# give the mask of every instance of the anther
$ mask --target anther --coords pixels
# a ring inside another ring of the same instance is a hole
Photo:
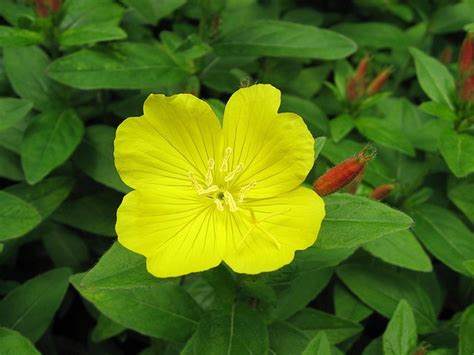
[[[213,172],[215,164],[215,162],[213,159],[209,159],[208,164],[208,169],[205,177],[206,181],[206,184],[208,187],[212,185],[213,181]]]
[[[198,194],[201,194],[204,189],[203,188],[201,184],[200,185],[196,178],[192,172],[190,172],[189,171],[188,176],[190,179],[195,190]]]
[[[198,192],[199,195],[205,195],[210,193],[217,192],[219,189],[217,185],[213,185],[209,187]]]
[[[224,172],[227,172],[228,170],[228,161],[232,152],[232,149],[229,147],[228,146],[225,150],[225,155],[222,162],[220,170]]]
[[[215,198],[217,199],[214,199],[214,203],[215,203],[218,210],[220,211],[224,211],[224,207],[223,202],[219,199]]]
[[[238,203],[242,203],[244,201],[245,197],[249,190],[256,186],[257,182],[254,180],[248,184],[241,188],[238,195]]]
[[[224,194],[224,200],[227,205],[228,205],[231,212],[234,212],[238,210],[237,205],[231,193],[227,191],[225,191]]]
[[[233,180],[237,174],[241,172],[243,169],[244,165],[241,163],[240,163],[235,167],[236,168],[224,177],[224,181],[227,183]]]

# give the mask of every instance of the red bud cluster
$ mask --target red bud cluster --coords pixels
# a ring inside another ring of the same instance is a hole
[[[474,36],[471,34],[465,38],[463,42],[460,50],[458,64],[458,68],[460,79],[458,82],[458,96],[461,102],[470,102],[474,100],[474,72],[473,68],[474,56]]]
[[[391,184],[384,184],[380,186],[379,186],[372,191],[371,195],[370,195],[372,199],[380,201],[388,197],[395,187],[395,185]]]
[[[369,65],[370,59],[368,55],[365,55],[359,63],[353,76],[349,78],[346,84],[346,97],[349,102],[353,102],[357,101],[365,96],[371,96],[379,92],[384,84],[388,79],[390,75],[390,70],[386,69],[381,72],[367,85],[367,76]]]
[[[40,17],[45,18],[49,16],[50,12],[56,12],[60,9],[62,2],[61,0],[35,0],[37,13]]]
[[[333,167],[324,174],[314,181],[313,186],[315,192],[322,196],[328,195],[338,191],[345,187],[360,175],[363,171],[367,162],[374,158],[376,153],[375,149],[372,145],[368,145],[354,157],[348,159]]]

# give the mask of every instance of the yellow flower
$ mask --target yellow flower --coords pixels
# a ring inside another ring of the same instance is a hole
[[[144,116],[127,119],[118,127],[115,142],[115,163],[121,179],[135,190],[127,194],[118,210],[116,230],[119,242],[127,248],[146,257],[148,271],[157,277],[171,277],[210,269],[224,262],[236,272],[251,274],[275,270],[291,262],[295,251],[306,249],[315,242],[325,212],[323,200],[310,189],[299,187],[312,167],[314,159],[314,140],[300,116],[293,113],[278,113],[281,92],[270,85],[255,85],[233,93],[225,108],[223,128],[207,103],[189,94],[180,94],[169,97],[151,94],[144,103]]]

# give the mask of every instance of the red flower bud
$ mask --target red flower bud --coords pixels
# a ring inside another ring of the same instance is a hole
[[[49,9],[47,5],[46,0],[36,0],[36,9],[37,13],[40,17],[44,18],[48,17],[49,13]]]
[[[391,70],[387,68],[378,74],[375,79],[372,80],[372,81],[367,88],[366,93],[369,97],[379,92],[382,87],[388,79],[390,77],[391,71]]]
[[[459,90],[459,99],[464,102],[474,101],[474,75],[471,76],[466,78],[462,80],[461,79]]]
[[[461,76],[464,76],[469,74],[472,68],[474,51],[473,40],[471,36],[467,36],[464,40],[461,47],[459,55],[459,65],[458,69]]]
[[[356,178],[364,169],[367,162],[375,157],[375,150],[373,146],[369,144],[360,152],[354,157],[348,159],[330,169],[316,180],[313,184],[314,191],[321,196],[328,195],[338,191],[346,186]]]
[[[453,52],[452,47],[448,46],[443,49],[443,51],[439,54],[439,58],[442,63],[449,64],[452,60]]]
[[[396,185],[390,184],[385,184],[380,186],[373,190],[371,194],[371,198],[379,201],[384,199],[389,196],[392,191],[394,190],[395,186]]]
[[[60,7],[61,7],[62,1],[60,0],[49,0],[49,4],[52,11],[55,12],[59,11]]]
[[[364,79],[368,70],[369,60],[370,62],[369,56],[367,55],[365,55],[359,63],[355,73],[354,78],[357,82],[363,82]]]
[[[363,179],[365,171],[365,167],[364,167],[359,174],[355,177],[353,181],[350,182],[346,187],[346,191],[351,194],[355,194],[357,191],[357,190]]]
[[[353,102],[357,100],[358,99],[360,95],[359,94],[356,80],[354,78],[350,78],[347,83],[346,86],[346,95],[347,99],[349,102]]]

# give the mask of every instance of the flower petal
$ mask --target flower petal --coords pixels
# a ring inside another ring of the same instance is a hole
[[[209,269],[216,266],[221,262],[225,247],[225,242],[222,238],[221,225],[217,217],[220,212],[216,210],[212,200],[192,194],[185,193],[179,189],[163,189],[149,188],[146,193],[140,190],[136,190],[126,195],[117,213],[117,220],[116,229],[119,242],[128,249],[147,257],[147,267],[149,272],[158,277],[173,277]]]
[[[186,94],[175,95],[170,97],[152,94],[146,100],[144,106],[144,116],[128,118],[118,127],[115,142],[115,164],[121,177],[126,184],[133,188],[146,184],[169,186],[191,187],[191,183],[188,175],[190,171],[199,179],[204,179],[210,159],[222,153],[222,131],[219,121],[208,104],[192,95]]]
[[[300,187],[295,190],[270,198],[247,203],[238,214],[234,213],[236,220],[234,224],[227,223],[226,233],[236,241],[238,247],[224,257],[224,261],[235,271],[240,273],[253,274],[276,270],[289,263],[293,260],[295,250],[304,250],[315,243],[322,221],[325,215],[324,200],[310,189]],[[252,209],[256,223],[251,222],[252,217],[247,216]]]
[[[248,192],[247,197],[254,198],[264,198],[273,196],[292,190],[302,183],[314,163],[314,140],[301,117],[292,113],[278,113],[280,102],[280,91],[272,86],[260,84],[241,89],[234,93],[225,107],[224,120],[224,147],[232,148],[232,154],[229,160],[229,170],[234,169],[240,162],[245,167],[237,178],[233,181],[234,185],[244,186],[255,180],[257,185]]]

